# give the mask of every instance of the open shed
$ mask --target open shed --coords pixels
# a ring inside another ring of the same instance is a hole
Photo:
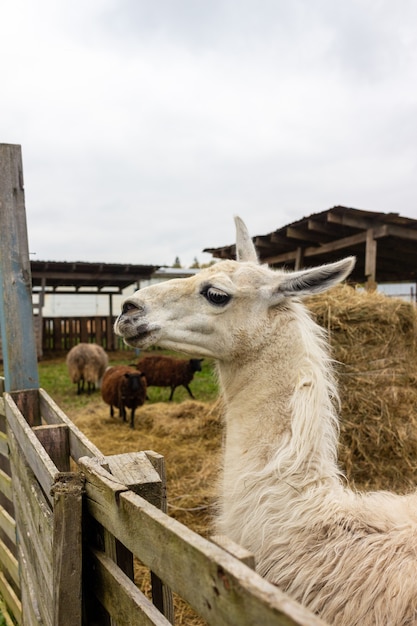
[[[417,282],[417,220],[401,216],[396,213],[381,213],[338,206],[325,211],[310,215],[267,234],[253,237],[260,261],[274,267],[283,267],[295,269],[334,261],[351,254],[357,257],[356,266],[350,278],[354,281],[372,286],[376,283]],[[203,251],[221,259],[233,259],[236,253],[234,244],[217,248],[208,248]]]
[[[73,262],[45,261],[31,260],[32,292],[39,295],[39,303],[41,308],[45,294],[65,294],[72,295],[76,294],[109,296],[109,314],[113,316],[112,297],[116,294],[121,294],[125,288],[133,284],[139,285],[140,281],[149,279],[158,267],[150,265],[119,264],[107,263]]]
[[[30,264],[32,279],[32,292],[35,297],[34,307],[35,317],[35,331],[38,354],[40,357],[45,350],[67,349],[79,341],[89,341],[92,337],[108,349],[115,349],[116,343],[112,330],[114,314],[113,298],[122,294],[124,289],[132,285],[139,289],[141,281],[149,280],[159,266],[144,265],[104,263],[45,261],[32,260]],[[106,315],[82,315],[73,313],[69,316],[43,317],[43,311],[46,295],[69,297],[73,299],[83,296],[96,296],[107,298],[108,303]]]

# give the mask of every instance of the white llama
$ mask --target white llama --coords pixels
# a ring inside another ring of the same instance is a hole
[[[237,261],[222,261],[189,278],[170,281],[140,290],[126,300],[114,329],[130,345],[142,348],[154,345],[216,360],[225,404],[225,446],[217,530],[255,553],[258,572],[330,623],[339,626],[385,626],[417,624],[417,496],[397,496],[386,492],[359,494],[347,489],[337,467],[338,418],[336,413],[337,395],[324,333],[311,318],[299,298],[324,291],[343,280],[353,268],[353,258],[307,270],[292,272],[271,269],[258,263],[255,249],[243,222],[237,217]]]

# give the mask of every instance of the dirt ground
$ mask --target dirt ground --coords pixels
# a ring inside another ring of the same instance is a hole
[[[109,408],[98,395],[86,408],[66,411],[68,415],[90,440],[106,455],[145,450],[152,450],[164,455],[167,474],[167,491],[170,515],[204,536],[210,533],[211,506],[213,502],[219,464],[221,429],[219,411],[217,403],[210,404],[190,400],[178,404],[158,403],[145,405],[136,409],[135,428],[131,429],[127,423],[109,416]]]

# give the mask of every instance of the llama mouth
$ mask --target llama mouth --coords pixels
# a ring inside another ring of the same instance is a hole
[[[156,326],[152,327],[145,325],[140,325],[136,330],[136,334],[127,336],[125,334],[124,339],[125,343],[134,347],[143,347],[146,343],[146,345],[150,345],[160,327]]]

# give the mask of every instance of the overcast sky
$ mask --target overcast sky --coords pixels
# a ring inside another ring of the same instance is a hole
[[[413,0],[71,0],[2,0],[0,6],[0,142],[22,145],[30,251],[37,260],[93,261],[171,265],[177,255],[185,266],[212,258],[201,250],[234,242],[233,214],[244,217],[253,235],[265,234],[301,217],[339,205],[384,212],[392,211],[417,219],[417,2]]]

